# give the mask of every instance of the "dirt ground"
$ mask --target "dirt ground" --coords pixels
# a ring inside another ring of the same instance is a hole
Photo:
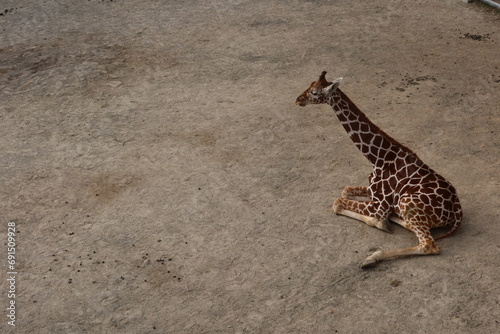
[[[478,4],[456,0],[372,1],[327,0],[249,1],[24,0],[3,0],[0,9],[0,155],[1,331],[11,333],[500,333],[500,227],[499,223],[500,117],[500,13]],[[344,75],[342,89],[379,127],[416,152],[423,160],[456,185],[465,214],[464,224],[454,236],[440,241],[442,255],[386,261],[367,271],[358,267],[374,248],[392,249],[414,246],[417,239],[409,232],[397,226],[391,235],[331,212],[332,203],[345,185],[366,185],[371,166],[352,143],[328,106],[295,107],[294,100],[325,69],[330,80]],[[15,223],[15,267],[7,267],[8,223]],[[15,301],[15,327],[8,324],[10,302]],[[15,269],[15,284],[8,280]]]

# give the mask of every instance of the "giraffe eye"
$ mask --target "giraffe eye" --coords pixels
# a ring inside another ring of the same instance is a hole
[[[312,90],[314,91],[311,91],[311,95],[316,96],[318,95],[318,92],[316,90]]]

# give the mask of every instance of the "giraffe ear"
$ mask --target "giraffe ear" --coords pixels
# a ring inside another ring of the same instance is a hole
[[[341,82],[342,82],[343,78],[343,77],[336,79],[328,86],[324,88],[324,90],[326,93],[330,93],[336,90]]]

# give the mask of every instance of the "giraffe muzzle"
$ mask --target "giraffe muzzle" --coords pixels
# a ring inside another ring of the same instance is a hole
[[[302,100],[297,99],[295,102],[296,105],[303,107],[307,105],[307,102]]]

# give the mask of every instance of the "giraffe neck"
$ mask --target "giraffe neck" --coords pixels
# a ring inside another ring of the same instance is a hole
[[[366,115],[338,88],[331,98],[328,103],[334,110],[342,125],[356,146],[371,163],[375,167],[382,167],[386,161],[394,161],[398,156],[410,154],[415,155],[412,151],[399,143],[384,132],[368,119]]]

